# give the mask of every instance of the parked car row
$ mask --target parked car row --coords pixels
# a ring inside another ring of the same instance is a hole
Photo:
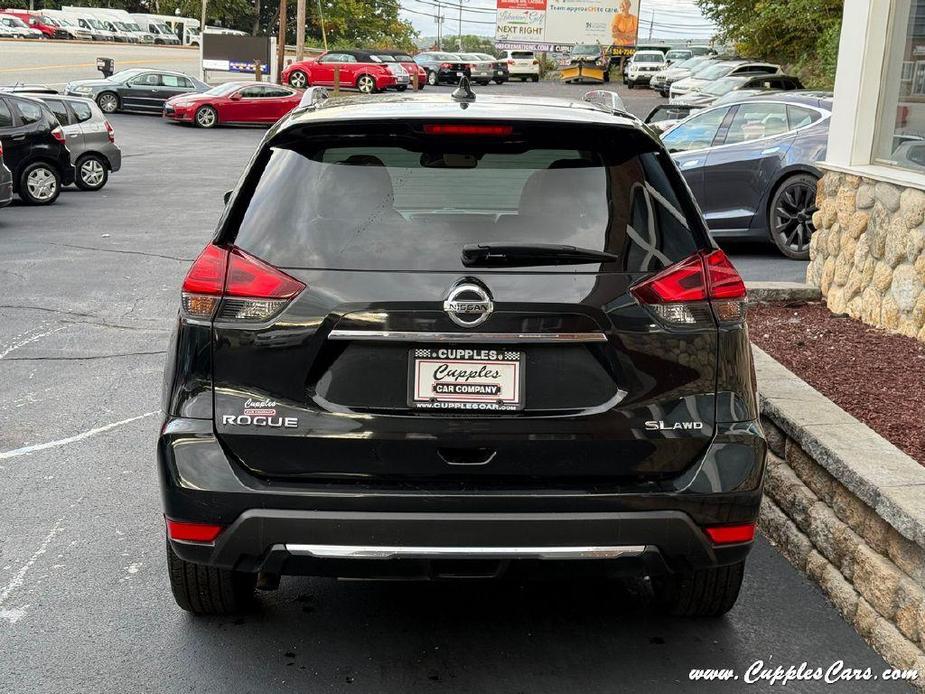
[[[41,92],[30,94],[19,89],[15,92],[2,88],[0,92],[0,207],[9,204],[14,193],[26,204],[45,205],[55,202],[63,186],[74,184],[81,190],[96,191],[105,186],[111,173],[121,169],[121,151],[115,143],[114,130],[96,104],[88,99]]]

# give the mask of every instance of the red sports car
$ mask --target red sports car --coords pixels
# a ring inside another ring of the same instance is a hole
[[[375,51],[343,50],[326,52],[316,59],[295,62],[284,68],[281,79],[284,83],[300,90],[309,86],[330,86],[334,85],[335,69],[339,72],[340,87],[348,88],[353,87],[364,93],[372,93],[392,88],[404,91],[410,83],[410,75],[398,62],[385,62]]]
[[[251,82],[230,82],[219,85],[205,92],[179,95],[168,99],[164,106],[163,115],[165,119],[180,122],[194,123],[198,127],[209,128],[225,124],[265,123],[273,124],[300,104],[301,93],[289,87],[270,83]]]
[[[427,81],[427,74],[426,70],[415,62],[414,58],[410,56],[407,52],[394,50],[388,50],[384,51],[379,51],[377,55],[389,56],[396,61],[412,76],[417,72],[418,78],[418,90],[423,89]]]

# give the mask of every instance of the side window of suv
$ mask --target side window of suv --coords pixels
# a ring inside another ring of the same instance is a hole
[[[12,114],[8,105],[4,100],[0,99],[0,128],[8,128],[13,126]]]
[[[42,108],[37,104],[26,101],[19,101],[15,103],[15,105],[18,111],[23,124],[30,124],[38,122],[42,119]]]
[[[89,105],[85,103],[77,101],[69,102],[76,117],[76,122],[81,123],[90,120],[93,114]]]

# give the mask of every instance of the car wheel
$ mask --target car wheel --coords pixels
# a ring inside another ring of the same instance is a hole
[[[531,80],[535,83],[537,83],[539,80],[539,76],[537,75],[535,75],[531,77]]]
[[[652,583],[656,598],[664,609],[671,615],[681,617],[718,617],[729,611],[734,605],[739,594],[744,574],[744,561],[727,566],[713,567],[652,578]]]
[[[407,90],[407,85],[398,85],[397,87],[396,85],[396,90],[400,92],[403,92]]]
[[[625,82],[625,83],[628,89],[634,89],[635,85],[633,82],[629,81]]]
[[[167,547],[167,562],[169,579],[173,595],[178,606],[184,610],[197,615],[226,615],[239,613],[253,603],[253,599],[257,576],[254,574],[194,564],[178,557],[168,542]]]
[[[372,76],[364,74],[359,76],[356,83],[357,88],[361,93],[368,94],[373,94],[376,90],[376,86],[374,78]]]
[[[119,97],[115,94],[111,92],[103,92],[97,96],[96,100],[97,104],[102,111],[107,114],[115,113],[120,107]]]
[[[809,174],[798,174],[785,179],[778,187],[772,199],[769,209],[769,228],[772,240],[783,255],[791,259],[804,260],[809,258],[810,239],[815,230],[811,217],[816,210],[816,194],[817,178]]]
[[[60,192],[60,176],[58,172],[52,165],[42,162],[35,162],[25,167],[20,176],[18,192],[21,199],[26,203],[32,205],[47,205],[53,203],[57,198]]]
[[[203,128],[212,128],[216,126],[218,122],[218,118],[217,113],[213,107],[209,106],[203,106],[196,111],[194,121],[197,126]]]
[[[291,87],[298,89],[305,89],[308,85],[308,79],[306,73],[300,70],[295,70],[288,76],[288,82]]]
[[[79,189],[86,191],[94,191],[102,189],[106,184],[108,180],[108,168],[105,161],[99,155],[89,154],[82,157],[77,161],[75,183]]]
[[[435,86],[438,84],[438,80],[437,73],[433,71],[428,71],[427,76],[427,84],[431,86]]]

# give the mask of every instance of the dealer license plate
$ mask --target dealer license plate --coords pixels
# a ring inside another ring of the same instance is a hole
[[[467,347],[463,348],[441,347],[437,348],[415,348],[410,351],[409,405],[414,408],[444,410],[510,411],[523,409],[524,401],[524,355],[523,351],[492,348]]]

